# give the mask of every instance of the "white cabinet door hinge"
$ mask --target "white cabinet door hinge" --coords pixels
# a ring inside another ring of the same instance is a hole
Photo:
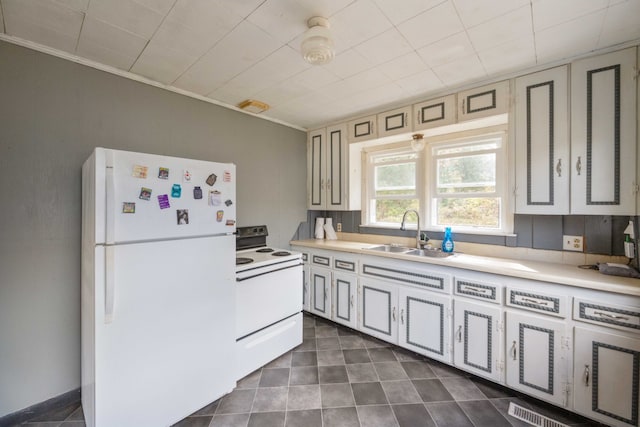
[[[451,318],[453,317],[453,310],[451,308],[447,308],[446,313],[446,317]]]
[[[451,344],[449,344],[446,349],[446,350],[448,354],[452,354],[453,352],[453,345]]]
[[[504,332],[504,322],[502,321],[497,321],[496,324],[496,331],[499,332]]]
[[[496,370],[499,372],[503,372],[505,367],[505,365],[504,361],[500,360],[496,360]]]
[[[562,336],[561,339],[561,348],[568,350],[571,350],[571,337],[567,336]]]

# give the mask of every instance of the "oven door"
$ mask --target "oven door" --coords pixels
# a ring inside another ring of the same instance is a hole
[[[236,339],[238,340],[258,331],[294,314],[302,311],[303,269],[301,259],[294,259],[236,272]]]

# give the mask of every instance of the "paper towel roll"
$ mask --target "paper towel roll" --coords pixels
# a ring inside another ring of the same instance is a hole
[[[316,239],[324,239],[324,230],[325,218],[320,218],[319,216],[316,220],[315,230],[315,234],[314,234]]]
[[[328,223],[324,225],[324,229],[326,234],[326,238],[329,240],[337,240],[337,236],[333,227],[331,223],[332,222],[326,222]],[[331,219],[326,219],[329,220]]]

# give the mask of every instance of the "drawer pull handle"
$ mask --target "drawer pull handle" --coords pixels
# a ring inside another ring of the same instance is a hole
[[[604,312],[596,311],[595,310],[594,314],[600,316],[600,317],[604,317],[610,319],[619,320],[623,320],[627,321],[630,319],[629,318],[625,316],[622,316],[612,315]]]
[[[405,325],[404,324],[404,309],[401,309],[400,317],[401,321],[401,324]]]
[[[459,326],[456,333],[458,343],[462,343],[462,327],[460,324]]]
[[[327,190],[331,190],[331,179],[327,179]]]
[[[325,190],[325,185],[323,177],[321,180],[321,190]]]
[[[590,373],[589,365],[585,365],[585,367],[583,375],[583,379],[585,387],[589,387]]]
[[[350,303],[351,307],[354,307],[354,295],[351,295],[350,299]]]
[[[576,169],[578,177],[579,176],[581,175],[581,169],[582,167],[581,162],[581,158],[582,157],[578,156],[576,164]]]
[[[392,316],[394,323],[396,320],[396,307],[393,307],[392,312]]]
[[[462,290],[466,290],[470,291],[484,294],[487,291],[484,289],[482,289],[471,286],[465,285]]]
[[[513,341],[512,348],[511,346],[510,352],[514,361],[517,360],[517,345],[516,341]]]
[[[558,177],[561,177],[562,168],[561,159],[562,158],[559,158],[556,167],[556,171],[558,175]]]
[[[537,305],[547,306],[547,302],[545,301],[540,301],[524,297],[523,296],[522,301]]]

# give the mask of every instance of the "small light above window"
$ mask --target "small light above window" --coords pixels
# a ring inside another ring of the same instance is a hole
[[[426,142],[423,134],[415,134],[413,135],[412,136],[411,147],[413,151],[418,152],[423,150],[425,146]]]

